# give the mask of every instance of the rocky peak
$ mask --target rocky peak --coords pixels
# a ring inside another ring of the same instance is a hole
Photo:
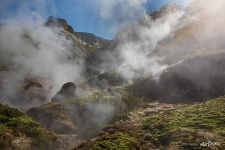
[[[65,19],[58,18],[51,16],[50,16],[47,21],[46,24],[48,26],[53,26],[60,27],[67,31],[72,32],[70,33],[74,32],[74,28],[73,30],[72,26],[69,25]]]
[[[76,47],[80,49],[84,52],[88,52],[93,50],[106,48],[107,46],[111,44],[111,41],[109,40],[104,39],[95,35],[91,33],[79,32],[74,31],[74,30],[71,25],[69,25],[67,21],[64,19],[59,18],[51,16],[50,16],[45,24],[47,25],[45,26],[53,27],[62,28],[63,30],[61,34],[65,35],[68,39],[72,40],[72,41]]]

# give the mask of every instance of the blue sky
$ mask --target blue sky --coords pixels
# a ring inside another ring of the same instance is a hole
[[[2,22],[6,19],[12,17],[20,11],[26,11],[27,14],[32,11],[36,12],[46,20],[49,16],[55,16],[66,19],[70,25],[72,25],[75,31],[84,32],[88,32],[93,33],[101,37],[109,39],[113,38],[116,32],[121,25],[121,24],[125,25],[129,23],[136,18],[130,17],[130,13],[134,16],[140,14],[143,9],[148,12],[158,9],[166,4],[175,2],[181,4],[185,6],[189,4],[191,0],[139,0],[142,1],[146,1],[140,6],[135,6],[126,4],[134,0],[1,0],[0,9],[0,22]],[[107,10],[110,6],[109,2],[113,3],[115,8],[112,9],[111,12]],[[133,9],[136,12],[131,13]],[[107,5],[106,9],[103,6]],[[119,5],[115,5],[116,2]],[[121,2],[124,1],[125,3]],[[108,16],[104,15],[107,14]]]

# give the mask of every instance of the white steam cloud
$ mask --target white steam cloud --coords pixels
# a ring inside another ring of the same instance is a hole
[[[2,99],[7,99],[7,97],[18,98],[17,92],[23,89],[23,84],[26,79],[30,77],[34,77],[38,79],[42,79],[45,84],[47,80],[48,85],[43,85],[43,87],[49,86],[49,93],[46,95],[48,99],[59,90],[61,86],[65,83],[70,81],[74,82],[80,79],[80,74],[82,71],[82,60],[71,60],[73,46],[70,40],[66,39],[66,37],[59,35],[61,29],[56,29],[54,30],[44,25],[44,21],[37,15],[28,18],[20,17],[16,19],[15,18],[7,20],[0,28],[0,53],[1,53],[0,57],[3,64],[12,66],[8,69],[10,73],[2,78],[3,86],[1,91]],[[27,101],[28,104],[33,102]]]
[[[152,18],[143,11],[142,17],[141,21],[131,26],[127,26],[121,29],[116,38],[119,43],[117,49],[122,63],[118,71],[122,77],[130,81],[134,79],[140,79],[140,78],[152,76],[157,78],[164,69],[169,65],[187,57],[188,56],[200,53],[205,53],[211,49],[215,51],[225,47],[224,37],[225,37],[223,26],[225,25],[225,19],[220,15],[225,13],[225,3],[223,0],[219,0],[215,2],[211,0],[196,0],[186,9],[173,5],[164,8],[161,14],[156,14],[156,18]],[[138,5],[139,10],[144,10],[143,5]],[[116,59],[107,59],[111,61]],[[107,67],[102,70],[107,70]]]
[[[174,63],[187,57],[196,55],[197,54],[205,54],[210,51],[215,52],[218,50],[224,49],[225,45],[224,39],[225,32],[224,28],[225,22],[225,18],[221,15],[225,13],[225,1],[221,0],[217,0],[216,2],[212,0],[195,0],[187,9],[185,14],[180,21],[178,31],[173,32],[170,37],[161,43],[157,48],[158,56],[161,57],[165,57],[166,62]]]
[[[118,29],[127,25],[132,22],[136,21],[136,20],[141,18],[145,16],[146,12],[146,10],[144,7],[144,5],[149,1],[147,0],[109,0],[105,1],[93,0],[92,2],[95,7],[96,7],[96,11],[100,17],[108,22],[109,22],[109,26],[110,26],[113,33],[115,33],[119,30]]]
[[[145,10],[143,7],[147,0],[117,0],[99,1],[95,0],[94,2],[98,5],[100,10],[99,12],[101,17],[105,18],[106,19],[111,19],[117,17],[126,17],[126,19],[136,19],[141,16],[141,17],[145,14]],[[117,12],[114,11],[117,10],[120,15],[119,16],[115,16]]]
[[[126,79],[131,80],[151,75],[154,76],[158,76],[161,71],[167,67],[159,63],[162,58],[160,58],[151,54],[158,44],[172,33],[176,29],[176,25],[178,24],[181,17],[183,16],[184,12],[180,10],[177,10],[173,12],[169,12],[163,16],[154,20],[150,17],[146,15],[145,19],[142,24],[136,25],[127,30],[127,32],[121,34],[119,38],[121,43],[118,48],[121,53],[122,58],[123,62],[122,66],[126,66],[121,70],[122,76]],[[136,33],[133,37],[131,32]]]

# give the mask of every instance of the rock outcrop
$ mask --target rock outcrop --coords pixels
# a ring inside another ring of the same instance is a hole
[[[66,100],[70,100],[74,98],[75,98],[75,92],[76,88],[75,83],[71,82],[67,82],[69,83],[65,83],[60,90],[52,99],[53,102],[56,102]]]
[[[48,26],[62,27],[63,29],[70,32],[74,32],[74,28],[73,30],[72,26],[68,25],[67,21],[65,19],[57,18],[56,18],[52,16],[50,16],[47,21],[46,24]]]

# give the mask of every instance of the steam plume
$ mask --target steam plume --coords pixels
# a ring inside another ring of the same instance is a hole
[[[0,50],[2,63],[6,65],[11,65],[9,72],[9,75],[3,77],[2,79],[3,85],[1,93],[3,99],[7,99],[7,97],[11,97],[13,99],[18,98],[18,92],[22,90],[24,81],[27,77],[31,76],[44,79],[48,81],[49,90],[49,94],[47,94],[47,98],[48,98],[57,92],[58,89],[66,82],[72,81],[76,81],[80,79],[80,74],[82,71],[82,60],[73,60],[69,58],[72,56],[72,49],[73,49],[71,41],[62,36],[59,35],[61,29],[56,29],[54,30],[49,28],[44,25],[44,21],[36,14],[32,15],[34,16],[27,18],[25,15],[25,18],[20,17],[6,20],[0,29]],[[31,102],[27,102],[28,104]]]

